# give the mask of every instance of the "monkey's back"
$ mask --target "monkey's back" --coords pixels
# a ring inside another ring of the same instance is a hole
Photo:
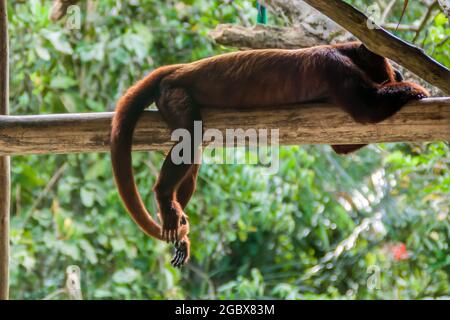
[[[324,47],[328,50],[335,50],[330,46],[322,46],[299,50],[283,50],[279,49],[253,50],[229,53],[207,58],[188,64],[183,65],[164,80],[169,84],[186,88],[199,107],[232,108],[248,108],[283,105],[325,99],[327,95],[327,85],[320,76],[310,76],[316,74],[320,74],[324,64]]]

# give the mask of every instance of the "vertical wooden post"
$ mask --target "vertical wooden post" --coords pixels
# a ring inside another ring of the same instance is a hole
[[[5,300],[9,298],[9,255],[10,251],[9,226],[10,204],[10,157],[0,157],[0,300]],[[7,7],[6,0],[0,0],[0,115],[6,115],[9,111],[9,58]]]

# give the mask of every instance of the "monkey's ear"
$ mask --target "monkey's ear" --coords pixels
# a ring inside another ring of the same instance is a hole
[[[369,60],[372,59],[377,59],[382,58],[381,56],[369,50],[365,45],[361,43],[360,47],[359,48],[360,56],[365,58]]]
[[[394,68],[395,76],[395,80],[398,82],[402,82],[404,79],[403,75],[399,70],[395,69]]]
[[[370,52],[367,48],[362,42],[359,47],[359,49],[361,52],[368,53]]]

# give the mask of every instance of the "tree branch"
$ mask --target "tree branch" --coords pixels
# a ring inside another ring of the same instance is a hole
[[[450,18],[450,5],[448,1],[444,0],[438,0],[440,6],[445,15],[449,18]]]
[[[223,45],[244,49],[282,48],[289,49],[304,48],[324,44],[343,42],[356,39],[353,36],[330,19],[315,9],[299,0],[267,0],[262,2],[274,13],[287,21],[291,27],[276,27],[263,25],[259,25],[255,27],[246,28],[234,25],[218,25],[215,30],[211,31],[210,35],[216,43]]]
[[[396,2],[396,0],[391,0],[384,10],[381,19],[381,21],[384,23],[391,12]]]
[[[408,31],[412,31],[417,32],[419,29],[419,27],[413,24],[412,25],[408,25],[402,24],[398,25],[397,23],[385,23],[381,26],[384,28],[388,30],[393,30]]]
[[[438,8],[438,2],[436,0],[427,7],[426,13],[423,16],[416,31],[416,34],[413,39],[412,42],[415,43],[419,37],[422,30],[423,30],[432,14],[433,10]]]
[[[217,43],[227,46],[234,47],[241,49],[253,49],[276,48],[296,49],[300,48],[304,48],[326,43],[324,40],[307,32],[302,27],[279,27],[260,25],[248,28],[236,25],[226,24],[219,25],[213,30],[209,32],[209,36]]]
[[[303,33],[319,38],[328,43],[332,43],[348,41],[354,39],[353,36],[335,22],[314,8],[300,0],[267,0],[263,2],[270,10],[281,17],[285,17],[288,21],[290,25],[304,29]]]

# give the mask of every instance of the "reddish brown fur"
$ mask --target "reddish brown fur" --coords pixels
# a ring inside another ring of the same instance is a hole
[[[199,165],[189,164],[175,165],[168,155],[163,165],[154,189],[158,203],[162,228],[150,217],[142,202],[133,178],[131,163],[131,148],[133,131],[142,110],[155,101],[164,119],[172,129],[184,128],[192,132],[194,120],[201,120],[200,109],[205,108],[254,108],[304,103],[311,101],[328,101],[337,105],[347,112],[358,122],[369,123],[379,122],[394,114],[410,100],[423,98],[430,94],[419,85],[401,81],[401,75],[397,74],[386,59],[369,51],[359,43],[353,42],[331,46],[321,46],[298,50],[255,50],[225,54],[190,63],[159,68],[128,90],[118,103],[112,125],[111,142],[112,163],[119,192],[129,212],[138,225],[149,235],[162,240],[176,242],[177,252],[172,262],[174,266],[182,266],[189,257],[189,223],[183,210],[193,194]],[[365,145],[333,146],[337,153],[349,153]],[[193,150],[200,146],[192,145]]]

